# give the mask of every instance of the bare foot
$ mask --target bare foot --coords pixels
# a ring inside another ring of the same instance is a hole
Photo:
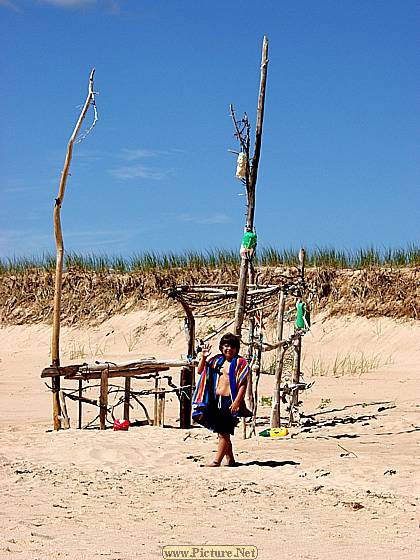
[[[235,467],[239,466],[239,462],[238,464],[235,460],[231,461],[230,461],[225,464],[225,466],[230,467]]]
[[[201,466],[208,467],[220,467],[220,463],[219,463],[215,461],[212,461],[212,462]]]

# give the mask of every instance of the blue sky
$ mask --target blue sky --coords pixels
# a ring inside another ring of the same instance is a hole
[[[90,68],[96,67],[95,83],[99,120],[93,132],[76,147],[62,210],[62,223],[66,251],[128,256],[146,251],[179,251],[239,247],[246,213],[244,189],[235,176],[236,160],[228,150],[238,148],[228,110],[231,102],[240,116],[246,110],[254,128],[259,83],[262,38],[269,36],[269,60],[265,117],[257,194],[255,220],[260,246],[352,249],[369,246],[398,248],[419,241],[419,166],[417,157],[419,117],[416,95],[419,89],[418,2],[409,0],[223,0],[0,0],[0,30],[2,101],[0,108],[0,257],[32,256],[55,251],[52,214],[68,141],[86,95]]]

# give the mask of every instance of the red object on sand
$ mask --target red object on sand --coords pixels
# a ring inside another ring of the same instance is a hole
[[[129,427],[130,424],[128,420],[123,420],[121,423],[119,419],[115,419],[114,422],[113,427],[114,431],[122,430],[123,431],[127,431]]]

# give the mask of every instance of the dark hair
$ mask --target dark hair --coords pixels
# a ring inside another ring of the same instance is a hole
[[[235,335],[231,333],[226,333],[221,339],[219,345],[219,349],[222,353],[223,351],[223,346],[228,343],[231,347],[235,349],[236,353],[239,353],[240,345],[240,338]]]

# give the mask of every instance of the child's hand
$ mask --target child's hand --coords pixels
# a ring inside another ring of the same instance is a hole
[[[240,402],[238,402],[235,400],[230,406],[230,410],[233,414],[238,412],[240,407]]]
[[[202,356],[206,361],[209,356],[210,356],[211,352],[211,345],[209,344],[204,344],[202,350]]]

